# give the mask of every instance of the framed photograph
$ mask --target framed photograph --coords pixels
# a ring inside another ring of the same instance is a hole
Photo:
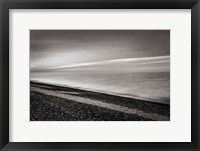
[[[199,66],[199,20],[200,4],[198,0],[166,0],[162,1],[154,0],[110,0],[106,1],[100,0],[83,0],[79,1],[61,0],[2,0],[0,9],[1,41],[0,85],[1,125],[1,135],[0,146],[2,151],[13,150],[135,150],[147,151],[157,149],[166,151],[177,150],[200,150],[199,110],[200,106],[198,95],[199,84],[198,80]]]

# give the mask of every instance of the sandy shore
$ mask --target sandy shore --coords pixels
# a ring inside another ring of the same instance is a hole
[[[168,105],[139,100],[128,98],[93,92],[64,87],[44,84],[39,83],[31,82],[30,95],[30,120],[33,121],[150,121],[154,120],[163,121],[170,121],[170,106]]]

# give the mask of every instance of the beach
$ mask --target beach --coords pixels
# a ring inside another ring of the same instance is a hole
[[[30,82],[30,121],[170,121],[170,105],[162,103],[152,102],[131,98],[90,91],[81,89],[68,87],[35,82]]]

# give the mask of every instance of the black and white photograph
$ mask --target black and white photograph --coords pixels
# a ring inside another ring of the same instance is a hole
[[[30,121],[170,121],[170,30],[30,30]]]

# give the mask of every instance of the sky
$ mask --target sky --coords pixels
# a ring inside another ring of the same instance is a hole
[[[121,61],[129,59],[138,59],[155,57],[164,56],[170,56],[170,30],[30,30],[30,65],[31,71],[35,71],[40,70],[57,68],[78,66],[102,63],[116,60]]]

